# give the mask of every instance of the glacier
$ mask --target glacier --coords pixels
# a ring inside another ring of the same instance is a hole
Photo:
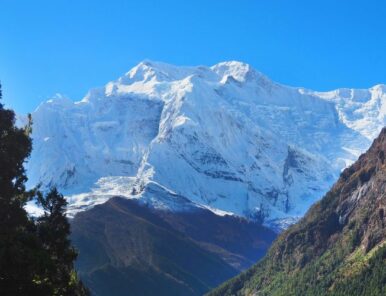
[[[144,61],[115,81],[107,83],[104,87],[93,89],[81,100],[76,102],[59,95],[39,106],[33,113],[33,151],[30,159],[26,165],[30,187],[40,183],[44,189],[55,185],[68,199],[70,216],[118,195],[136,199],[153,207],[182,212],[195,207],[205,207],[218,214],[232,214],[260,221],[273,227],[284,228],[301,217],[312,204],[324,195],[337,178],[342,169],[348,166],[366,150],[386,122],[386,85],[377,85],[369,89],[341,89],[325,92],[320,92],[298,87],[290,87],[273,81],[247,64],[235,61],[223,62],[213,66],[181,67],[158,62]]]

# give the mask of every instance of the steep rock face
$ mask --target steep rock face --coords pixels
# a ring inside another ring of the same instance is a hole
[[[386,223],[385,211],[386,207],[386,164],[385,160],[386,146],[386,128],[381,133],[367,152],[359,157],[358,161],[343,171],[339,179],[325,197],[308,211],[304,218],[284,232],[280,236],[263,259],[251,269],[214,291],[209,295],[385,295],[386,291]]]
[[[105,203],[78,214],[72,220],[72,240],[79,253],[79,257],[76,263],[78,273],[93,295],[175,295],[201,295],[225,280],[250,266],[263,255],[275,237],[274,232],[256,223],[230,216],[219,216],[206,209],[196,208],[184,213],[159,210],[155,210],[134,200],[128,200],[115,196]]]
[[[67,195],[71,205],[71,214],[105,201],[111,196],[118,195],[149,200],[147,186],[184,197],[196,204],[277,225],[281,228],[302,216],[312,203],[324,194],[343,168],[352,162],[369,144],[374,134],[384,124],[384,86],[377,86],[369,90],[341,90],[324,93],[279,85],[245,64],[238,62],[224,62],[211,67],[178,67],[161,63],[143,62],[118,79],[102,88],[90,91],[82,101],[74,103],[64,98],[57,98],[42,104],[33,114],[34,124],[33,134],[34,151],[28,164],[30,184],[41,183],[45,186],[56,185]],[[166,208],[169,202],[157,204]],[[371,131],[365,127],[369,122],[372,126]]]

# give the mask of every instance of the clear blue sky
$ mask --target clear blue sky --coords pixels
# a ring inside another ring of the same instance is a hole
[[[194,0],[190,1],[172,0],[95,0],[91,1],[81,0],[2,0],[0,4],[0,79],[3,85],[5,103],[19,112],[32,111],[39,103],[55,93],[62,93],[75,100],[81,99],[89,88],[100,86],[116,78],[144,59],[160,61],[181,65],[211,65],[223,60],[240,60],[250,64],[275,80],[285,84],[323,90],[345,87],[366,88],[378,83],[386,83],[386,1],[366,0],[298,0]]]

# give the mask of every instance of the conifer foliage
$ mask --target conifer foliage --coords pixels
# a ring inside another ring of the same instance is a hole
[[[70,227],[65,215],[66,200],[54,189],[45,195],[35,190],[27,191],[25,187],[26,177],[24,163],[29,156],[33,145],[29,136],[31,129],[31,118],[27,127],[21,128],[15,127],[15,113],[11,110],[7,110],[0,102],[0,295],[64,295],[87,295],[87,291],[78,279],[73,267],[73,262],[76,257],[76,253],[69,241]],[[46,214],[36,219],[30,218],[24,208],[26,202],[36,197]],[[0,99],[2,94],[0,86]]]

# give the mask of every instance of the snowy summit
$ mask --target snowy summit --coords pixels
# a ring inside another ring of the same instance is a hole
[[[105,201],[115,195],[135,198],[154,207],[176,211],[183,211],[204,206],[220,214],[234,214],[282,227],[302,216],[312,203],[322,197],[336,179],[342,169],[353,162],[364,151],[385,124],[386,104],[386,85],[379,85],[369,89],[340,89],[328,92],[317,92],[301,88],[288,87],[274,82],[247,64],[235,61],[220,63],[211,67],[182,67],[147,61],[139,64],[117,80],[109,83],[104,87],[92,90],[78,103],[60,96],[41,104],[33,114],[33,153],[27,166],[30,185],[41,183],[46,187],[56,185],[68,198],[71,214]]]

